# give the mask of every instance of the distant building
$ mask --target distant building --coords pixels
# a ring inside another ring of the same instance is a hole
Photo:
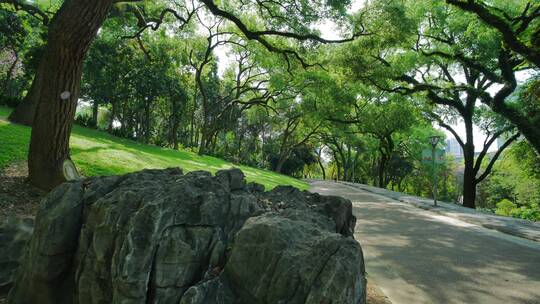
[[[446,153],[453,156],[455,159],[459,159],[463,158],[463,152],[462,148],[458,142],[455,138],[451,138],[446,140]]]

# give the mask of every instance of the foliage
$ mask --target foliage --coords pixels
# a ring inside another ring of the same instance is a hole
[[[496,204],[497,209],[496,209],[495,213],[499,215],[507,216],[511,216],[513,212],[513,211],[517,209],[517,206],[509,200],[508,199],[504,199],[502,200]]]
[[[217,158],[208,156],[200,156],[194,153],[182,150],[177,151],[143,144],[115,137],[103,132],[75,126],[71,139],[71,147],[73,160],[82,173],[87,176],[106,175],[118,175],[149,168],[157,168],[180,167],[186,172],[200,170],[215,171],[232,167],[237,167],[244,171],[248,180],[263,184],[268,190],[279,185],[292,185],[301,189],[307,189],[307,184],[302,181],[283,175],[268,171],[229,163]],[[2,145],[2,153],[0,153],[0,169],[11,163],[24,160],[28,154],[27,146],[29,139],[30,131],[28,127],[7,123],[4,119],[9,113],[8,109],[0,107],[0,141]]]
[[[540,176],[538,166],[540,159],[536,153],[526,141],[520,141],[509,149],[502,159],[495,166],[493,175],[480,187],[481,192],[480,199],[481,205],[487,208],[494,210],[497,214],[501,213],[511,216],[532,220],[540,220]],[[505,202],[499,207],[499,202]]]
[[[537,67],[510,47],[499,29],[472,12],[467,12],[450,0],[379,0],[367,1],[358,12],[349,12],[351,1],[320,0],[252,1],[159,1],[116,3],[91,46],[84,65],[79,106],[75,119],[77,124],[97,129],[129,141],[77,127],[73,136],[72,155],[83,171],[89,175],[120,173],[147,167],[162,167],[179,163],[191,170],[207,165],[212,171],[223,165],[218,158],[237,164],[272,170],[294,176],[324,177],[366,183],[423,196],[432,196],[432,166],[421,162],[421,150],[430,149],[429,135],[445,135],[437,128],[444,128],[458,139],[465,155],[463,165],[450,159],[438,167],[439,199],[457,202],[466,196],[467,205],[473,207],[476,196],[481,207],[496,211],[498,202],[509,200],[513,207],[499,210],[513,216],[534,218],[539,200],[538,190],[539,162],[534,151],[520,142],[507,153],[502,153],[518,136],[516,128],[534,145],[534,131],[540,120]],[[0,103],[16,106],[28,90],[47,39],[46,28],[39,18],[14,10],[14,6],[4,2],[0,7],[0,83],[3,89]],[[490,1],[489,11],[500,17],[520,16],[526,1]],[[351,42],[336,44],[316,36],[326,20],[334,24],[343,37],[355,37]],[[535,41],[540,18],[535,18],[516,35],[529,46]],[[31,1],[52,17],[63,1]],[[516,73],[525,69],[534,77],[517,89]],[[473,125],[489,136],[483,146],[475,145]],[[21,159],[27,151],[9,152],[4,164],[14,158]],[[499,138],[507,141],[496,154],[490,153]],[[523,16],[512,21],[512,30],[519,31]],[[5,140],[20,141],[20,132],[6,125],[16,136]],[[465,134],[456,133],[459,123],[466,129]],[[284,182],[282,175],[267,175]],[[525,156],[519,162],[513,155]]]
[[[4,95],[0,95],[0,105],[5,105],[5,106],[13,108],[17,106],[21,101],[22,100],[18,97]]]
[[[23,13],[14,11],[9,7],[5,7],[0,3],[0,104],[7,105],[13,107],[17,105],[23,96],[23,92],[29,88],[32,77],[32,73],[35,69],[37,64],[35,58],[39,56],[43,42],[44,28],[36,19]]]

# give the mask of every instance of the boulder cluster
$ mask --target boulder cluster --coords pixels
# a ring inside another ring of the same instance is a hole
[[[199,171],[183,174],[180,169],[161,170],[147,170],[122,176],[99,177],[65,183],[54,190],[43,200],[32,230],[27,223],[20,223],[20,229],[0,228],[0,264],[4,266],[0,274],[0,286],[4,292],[9,289],[9,302],[50,304],[73,303],[144,303],[217,304],[342,303],[365,304],[366,282],[361,246],[353,239],[355,222],[350,201],[339,197],[324,196],[281,186],[265,193],[263,186],[245,181],[243,173],[237,169],[218,171],[214,177],[209,172]]]

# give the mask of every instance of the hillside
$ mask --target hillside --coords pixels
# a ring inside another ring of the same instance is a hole
[[[187,151],[180,151],[143,144],[137,142],[116,137],[101,131],[75,126],[71,136],[71,153],[73,161],[84,176],[111,175],[118,175],[149,168],[181,167],[185,172],[200,170],[215,171],[232,167],[240,168],[246,175],[248,181],[253,181],[264,185],[268,190],[279,185],[290,185],[303,189],[308,189],[308,184],[298,179],[268,171],[240,165],[236,165],[214,157],[203,156]],[[28,143],[30,135],[30,128],[23,126],[8,123],[6,119],[11,110],[0,106],[0,170],[12,163],[25,160],[28,150]]]

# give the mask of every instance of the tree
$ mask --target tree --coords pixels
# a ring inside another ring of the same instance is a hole
[[[527,141],[521,140],[515,144],[502,155],[501,159],[495,166],[493,172],[480,187],[480,202],[483,208],[492,209],[499,214],[537,221],[540,221],[540,160],[538,156]]]
[[[470,41],[449,41],[459,43],[451,50],[437,53],[438,55],[460,61],[465,65],[489,77],[489,81],[501,85],[502,89],[493,95],[483,92],[479,92],[481,101],[494,111],[512,122],[532,145],[539,154],[540,152],[540,130],[537,126],[540,119],[539,115],[533,115],[518,104],[509,101],[509,98],[519,85],[516,79],[516,72],[525,69],[540,69],[540,4],[529,1],[495,1],[489,2],[477,0],[446,0],[446,2],[461,10],[476,15],[483,23],[476,28],[477,33],[489,33],[490,40],[496,39],[487,48],[490,61],[481,61],[460,50],[470,47]]]
[[[28,76],[35,70],[34,58],[39,52],[42,46],[43,25],[38,19],[15,11],[8,5],[0,3],[0,87],[2,91],[0,94],[10,106],[16,106],[22,96],[24,91],[28,88],[31,80]]]
[[[481,31],[467,30],[463,27],[471,26],[464,22],[468,16],[456,14],[437,3],[426,7],[424,11],[420,10],[411,51],[399,54],[392,59],[388,55],[386,59],[379,55],[378,60],[387,67],[400,66],[394,80],[407,85],[394,87],[391,91],[403,94],[412,94],[423,93],[433,108],[428,113],[439,125],[452,133],[463,149],[465,166],[464,176],[463,205],[474,209],[477,185],[489,174],[494,163],[505,148],[518,138],[519,134],[510,135],[492,158],[489,165],[480,173],[482,163],[493,143],[504,134],[512,132],[513,128],[503,122],[493,123],[499,119],[488,111],[480,109],[477,102],[492,97],[488,90],[496,83],[489,70],[480,70],[474,67],[475,64],[491,64],[493,54],[499,51],[491,46],[497,43],[497,37],[490,35],[488,40]],[[473,127],[475,122],[483,122],[488,136],[478,157],[475,156],[474,136]],[[463,121],[466,133],[465,138],[461,138],[451,125],[446,122],[450,116],[458,117]],[[453,50],[474,56],[475,62],[472,67],[468,61],[452,56],[446,56],[448,50]],[[507,96],[508,87],[504,86],[497,90],[494,96]],[[455,45],[459,45],[461,49],[455,50]],[[441,118],[441,113],[447,116]]]
[[[69,137],[73,121],[75,106],[79,96],[80,82],[84,58],[91,43],[115,2],[111,0],[88,1],[78,0],[65,0],[50,22],[46,49],[25,102],[31,109],[35,103],[35,112],[29,152],[29,179],[36,186],[49,189],[64,181],[62,167],[65,161],[69,159]],[[266,29],[251,29],[242,19],[242,14],[221,8],[212,0],[201,0],[210,13],[225,18],[235,25],[247,39],[257,41],[269,51],[281,54],[288,61],[291,57],[301,62],[303,66],[310,66],[295,49],[283,48],[266,37],[270,37],[327,43],[349,41],[362,33],[354,33],[353,38],[336,41],[326,40],[307,30],[310,24],[324,17],[344,15],[348,1],[333,1],[328,7],[326,1],[308,2],[286,1],[282,3],[269,3],[265,5],[258,1],[250,3],[252,7],[261,9],[262,19],[268,21],[279,18],[286,23],[265,22]],[[137,17],[142,28],[139,34],[147,28],[158,29],[166,15],[172,15],[178,22],[187,23],[190,18],[167,6],[160,11],[159,18],[144,18],[141,14],[141,10],[131,10]],[[38,7],[9,0],[17,8],[35,14],[42,14]],[[138,1],[129,1],[136,5]]]
[[[31,88],[26,98],[36,103],[36,113],[34,118],[28,159],[29,179],[35,185],[42,188],[49,189],[57,185],[65,180],[63,170],[64,162],[69,159],[69,137],[79,93],[83,62],[87,51],[97,31],[105,19],[112,4],[111,0],[103,0],[90,2],[77,0],[65,2],[60,10],[56,13],[49,26],[47,45],[37,71]]]
[[[285,163],[292,156],[295,151],[304,146],[312,139],[314,138],[322,124],[321,122],[317,123],[310,121],[305,115],[304,109],[301,109],[301,105],[297,105],[296,107],[281,108],[282,113],[280,115],[276,115],[276,123],[280,126],[277,130],[283,130],[279,133],[278,140],[278,151],[273,170],[279,173],[283,171]],[[295,99],[298,97],[291,97],[291,99]]]
[[[478,0],[474,1],[452,0],[446,0],[446,2],[468,12],[475,14],[486,24],[500,32],[504,45],[514,52],[524,57],[526,60],[540,68],[540,4],[529,1],[517,1],[509,3],[506,1],[495,1],[495,5],[487,2]],[[498,7],[497,5],[505,5],[505,7]],[[519,9],[521,4],[521,12]]]

